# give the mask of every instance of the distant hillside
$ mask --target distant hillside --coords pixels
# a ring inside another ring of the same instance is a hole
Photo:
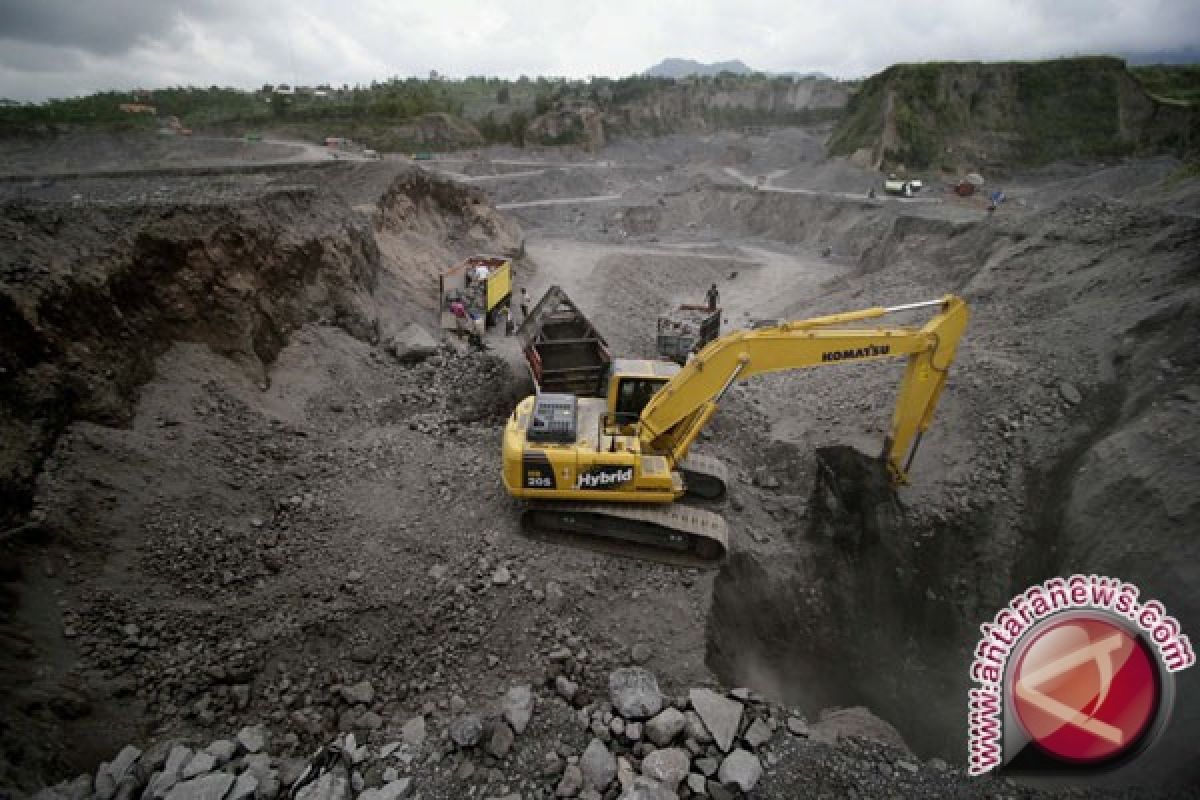
[[[710,77],[725,73],[740,75],[764,74],[773,77],[800,79],[812,78],[817,79],[829,79],[828,75],[820,71],[800,72],[793,71],[777,73],[753,69],[740,60],[736,60],[707,64],[687,59],[668,58],[644,72],[642,76],[677,79],[695,76]]]
[[[643,74],[649,77],[662,77],[676,79],[691,76],[714,76],[723,72],[727,72],[739,75],[751,74],[756,72],[740,60],[736,60],[707,64],[688,59],[668,58],[646,70]]]
[[[1092,57],[1037,62],[977,63],[932,63],[896,65],[868,79],[853,97],[830,141],[830,152],[851,155],[871,165],[889,169],[902,165],[912,168],[940,167],[949,170],[1039,163],[1067,159],[1098,160],[1142,152],[1194,151],[1200,139],[1199,115],[1196,107],[1151,96],[1118,58]]]
[[[1170,50],[1131,52],[1117,54],[1131,66],[1174,65],[1193,65],[1200,64],[1200,47],[1193,46]]]

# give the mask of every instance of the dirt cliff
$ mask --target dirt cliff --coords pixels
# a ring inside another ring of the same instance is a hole
[[[848,103],[847,112],[830,140],[830,152],[845,155],[859,154],[863,160],[884,168],[986,169],[1067,159],[1098,160],[1137,153],[1182,152],[1194,147],[1200,116],[1194,109],[1152,98],[1118,58],[1094,57],[1037,62],[900,64],[867,79]]]
[[[799,80],[777,79],[740,82],[726,86],[719,82],[667,81],[626,93],[594,92],[588,99],[565,99],[530,123],[529,130],[530,141],[552,144],[579,143],[594,149],[615,135],[658,135],[675,132],[699,132],[753,125],[785,125],[834,118],[846,104],[850,94],[850,84],[828,79],[807,78]]]

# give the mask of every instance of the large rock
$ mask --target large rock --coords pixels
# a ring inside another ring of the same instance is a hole
[[[762,774],[762,767],[758,758],[748,751],[739,748],[725,758],[718,772],[718,778],[722,784],[734,783],[744,791],[750,791],[757,783]]]
[[[297,792],[295,800],[349,800],[351,795],[349,779],[344,767],[337,767],[322,775],[316,780],[306,785]]]
[[[176,744],[168,753],[163,770],[152,778],[147,789],[147,800],[157,800],[164,797],[179,780],[183,769],[193,757],[193,751],[187,747]]]
[[[579,766],[582,772],[585,787],[592,788],[599,792],[604,792],[616,777],[617,767],[615,758],[602,741],[597,738],[592,738],[580,759]]]
[[[374,698],[375,693],[372,684],[368,681],[362,681],[351,686],[345,686],[341,687],[340,692],[344,700],[351,705],[369,705]]]
[[[401,730],[403,742],[411,748],[418,749],[423,745],[426,735],[426,728],[425,721],[423,716],[417,716],[405,723]]]
[[[182,779],[187,780],[212,771],[216,766],[216,759],[209,753],[202,751],[195,754],[189,762],[184,768],[181,774]]]
[[[674,792],[682,780],[687,776],[690,766],[690,756],[688,752],[679,748],[667,748],[653,751],[643,759],[641,770],[643,775],[664,785]]]
[[[743,704],[708,689],[692,689],[689,694],[692,705],[722,751],[727,753],[731,748],[738,731],[743,709]]]
[[[226,772],[213,773],[175,784],[166,795],[166,800],[222,800],[234,783],[234,777]]]
[[[485,748],[488,753],[497,758],[504,758],[511,749],[514,743],[514,733],[507,723],[502,720],[496,720],[492,726],[492,731]]]
[[[555,797],[568,798],[575,797],[581,791],[583,783],[583,776],[580,767],[576,765],[568,765],[565,770],[561,779],[555,791]]]
[[[686,721],[684,714],[672,707],[669,707],[645,723],[645,734],[655,744],[660,747],[664,747],[670,744],[679,733],[684,729]]]
[[[224,800],[249,800],[254,797],[259,787],[259,779],[249,772],[244,772],[238,776],[231,790]]]
[[[505,697],[503,713],[504,718],[516,734],[523,734],[527,727],[533,714],[535,703],[535,698],[529,685],[510,687]]]
[[[685,713],[685,734],[687,738],[692,739],[702,744],[706,744],[713,741],[712,736],[698,714],[694,710],[690,710]]]
[[[438,350],[438,342],[422,327],[416,323],[411,323],[400,333],[390,338],[386,345],[386,349],[401,363],[411,364],[420,362],[436,354]]]
[[[143,752],[141,750],[131,745],[127,745],[118,754],[109,765],[108,771],[115,783],[119,783]]]
[[[743,736],[744,741],[753,749],[757,750],[770,740],[772,733],[770,727],[761,719],[756,719],[750,726]]]
[[[213,741],[204,751],[213,757],[216,767],[221,767],[233,759],[237,752],[238,744],[230,739]]]
[[[631,785],[625,788],[617,800],[678,800],[678,794],[667,787],[651,779],[641,776],[637,776]]]
[[[609,684],[610,700],[620,714],[627,719],[646,719],[659,713],[663,706],[663,697],[654,674],[641,667],[628,667],[615,670],[609,675]]]
[[[256,754],[263,750],[266,744],[266,734],[263,725],[256,725],[254,726],[246,726],[237,734],[237,741],[245,751],[251,754]]]
[[[410,796],[412,780],[409,776],[390,781],[380,788],[367,789],[358,796],[358,800],[397,800]]]
[[[479,743],[483,735],[483,724],[479,715],[469,714],[458,717],[449,724],[449,733],[451,738],[458,747],[463,748],[473,747]]]

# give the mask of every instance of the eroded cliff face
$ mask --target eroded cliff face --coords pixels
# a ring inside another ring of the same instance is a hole
[[[534,119],[528,129],[530,140],[545,143],[574,143],[596,148],[615,135],[639,135],[712,130],[717,128],[769,124],[792,124],[832,118],[849,100],[851,85],[832,80],[812,78],[797,81],[777,80],[733,88],[710,84],[681,82],[669,87],[656,89],[637,99],[621,102],[607,100],[566,102]]]
[[[405,311],[431,306],[437,270],[468,250],[519,254],[522,233],[495,211],[480,191],[414,171],[399,175],[373,204],[352,206],[337,190],[338,177],[328,187],[284,186],[226,202],[95,204],[73,207],[60,204],[9,202],[0,221],[0,238],[7,242],[0,260],[0,457],[0,523],[15,524],[26,514],[38,465],[60,430],[75,418],[122,425],[140,386],[152,374],[154,359],[175,341],[199,342],[259,372],[274,359],[291,332],[310,321],[336,325],[362,341],[375,342],[406,321]]]
[[[931,63],[893,66],[865,81],[850,103],[829,144],[832,154],[859,154],[863,160],[885,168],[901,167],[963,169],[983,169],[1067,159],[1101,159],[1137,153],[1184,152],[1192,141],[1200,118],[1194,110],[1166,104],[1151,98],[1118,58],[1079,58],[1040,62],[980,63]]]

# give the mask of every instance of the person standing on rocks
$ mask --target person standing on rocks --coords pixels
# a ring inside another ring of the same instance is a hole
[[[530,299],[526,288],[522,287],[520,291],[520,306],[522,317],[522,324],[528,318],[530,311]]]
[[[716,285],[714,282],[708,291],[706,295],[709,312],[717,309],[719,301],[719,293]]]
[[[450,310],[455,318],[456,325],[458,330],[464,332],[469,332],[471,327],[470,323],[464,303],[460,300],[455,299],[450,305]]]

